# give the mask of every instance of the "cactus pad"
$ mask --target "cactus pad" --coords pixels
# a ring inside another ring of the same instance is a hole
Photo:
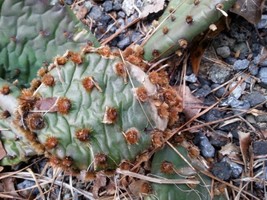
[[[67,170],[76,171],[89,169],[93,171],[101,169],[114,169],[123,160],[132,161],[141,153],[152,145],[153,130],[165,130],[169,123],[174,122],[181,107],[181,100],[174,90],[168,85],[161,86],[156,83],[151,83],[149,76],[138,67],[124,61],[115,55],[103,53],[103,48],[96,49],[88,48],[81,53],[67,51],[64,56],[55,58],[55,62],[49,65],[49,72],[41,73],[42,84],[31,94],[26,92],[21,96],[20,107],[23,114],[17,114],[16,124],[37,150],[45,150],[47,156],[51,158],[52,163]],[[30,139],[29,135],[36,135]]]
[[[187,47],[192,40],[198,35],[209,28],[210,25],[218,20],[222,15],[226,11],[237,1],[235,0],[172,0],[169,4],[164,13],[162,17],[159,21],[159,24],[148,38],[150,38],[143,43],[144,51],[144,59],[150,61],[154,59],[163,58],[168,56],[173,53],[179,49],[183,50]]]
[[[38,69],[43,66],[51,62],[54,57],[58,54],[63,54],[68,49],[79,50],[89,42],[95,44],[93,45],[98,46],[98,42],[95,38],[77,18],[74,15],[68,6],[62,6],[58,4],[51,6],[49,0],[1,0],[0,5],[0,76],[6,80],[11,81],[18,79],[20,85],[27,85],[35,76]]]
[[[32,156],[37,154],[36,153],[24,136],[20,134],[20,133],[13,123],[15,116],[15,110],[17,110],[17,106],[18,104],[17,99],[20,95],[20,90],[13,85],[5,81],[0,78],[0,105],[3,107],[0,107],[0,139],[6,152],[6,156],[0,161],[0,165],[13,165],[17,164],[22,161],[25,161]]]

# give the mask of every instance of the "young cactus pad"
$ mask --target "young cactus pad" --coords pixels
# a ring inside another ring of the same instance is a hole
[[[103,169],[114,169],[123,160],[132,161],[141,153],[153,144],[152,139],[153,132],[157,130],[165,130],[169,122],[176,118],[178,113],[181,100],[174,90],[168,85],[161,86],[150,82],[151,77],[145,73],[138,67],[123,61],[118,57],[107,52],[105,48],[89,49],[90,53],[85,53],[88,49],[81,53],[67,52],[64,56],[56,58],[54,63],[50,65],[50,71],[46,73],[41,73],[42,83],[33,94],[36,102],[34,106],[21,105],[24,119],[18,114],[17,123],[25,135],[33,133],[37,135],[32,144],[40,143],[44,148],[47,156],[51,158],[52,164],[59,166],[66,170],[76,171],[89,169],[93,171]],[[23,120],[25,127],[21,124]]]
[[[22,161],[26,161],[28,159],[32,156],[36,154],[36,153],[24,136],[20,134],[20,132],[15,127],[13,123],[14,118],[16,113],[14,113],[17,108],[18,103],[17,99],[20,95],[20,90],[16,87],[0,78],[0,140],[7,154],[0,160],[0,165],[13,165],[17,164]]]
[[[159,24],[144,43],[143,45],[144,49],[144,59],[150,61],[154,59],[163,58],[168,56],[173,53],[179,49],[185,49],[194,38],[195,37],[204,31],[208,29],[210,25],[218,20],[223,14],[226,15],[226,11],[237,1],[235,0],[172,0],[169,4],[165,11],[162,18],[159,20]]]
[[[210,189],[211,179],[205,175],[194,173],[192,169],[174,150],[167,146],[165,146],[162,150],[158,151],[153,157],[151,173],[152,174],[159,178],[174,179],[183,179],[193,177],[201,183],[196,185],[178,184],[177,185],[173,184],[152,184],[153,193],[145,198],[147,200],[167,200],[175,199],[186,200],[190,199],[192,200],[211,199],[210,194]],[[182,146],[177,146],[176,149],[190,163],[190,159],[188,155],[188,151]]]
[[[79,50],[89,42],[94,44],[94,46],[98,46],[99,44],[95,38],[75,16],[68,6],[54,5],[50,5],[50,0],[0,0],[0,77],[11,82],[18,78],[20,85],[24,85],[30,82],[35,76],[38,69],[48,63],[50,63],[55,56],[63,54],[68,49]]]

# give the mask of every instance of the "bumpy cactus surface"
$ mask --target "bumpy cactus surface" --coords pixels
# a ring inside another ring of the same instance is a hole
[[[179,111],[181,100],[175,91],[164,81],[159,73],[154,72],[148,75],[138,67],[127,62],[112,54],[105,48],[95,49],[91,47],[83,50],[82,54],[69,51],[63,56],[55,58],[55,62],[50,64],[48,73],[42,69],[38,71],[42,81],[34,80],[30,89],[23,90],[19,98],[18,108],[16,112],[16,118],[13,122],[16,129],[26,138],[37,153],[44,153],[50,158],[52,163],[72,172],[89,169],[93,171],[103,169],[113,169],[120,164],[122,160],[132,161],[141,153],[153,145],[153,136],[159,132],[165,130],[169,123],[173,123],[177,117]]]
[[[192,169],[174,150],[167,146],[164,147],[164,148],[156,153],[155,154],[152,162],[152,166],[151,173],[157,177],[165,178],[170,179],[178,179],[193,178],[200,181],[200,183],[196,185],[178,184],[177,185],[173,184],[152,184],[153,193],[146,197],[146,200],[152,200],[156,199],[160,200],[175,199],[185,200],[190,199],[194,200],[201,199],[211,199],[210,194],[211,179],[204,175],[193,173]],[[177,146],[176,149],[183,155],[185,159],[191,163],[190,159],[188,155],[188,151],[182,146]]]
[[[60,55],[64,53],[66,49],[79,50],[89,42],[97,46],[99,45],[95,38],[75,16],[67,6],[62,6],[58,4],[54,5],[50,5],[50,0],[0,0],[0,76],[6,80],[11,81],[18,79],[21,85],[29,83],[36,74],[37,70],[46,64],[51,62],[56,55]]]
[[[174,0],[169,3],[164,15],[159,21],[159,24],[151,34],[148,40],[143,43],[145,55],[144,53],[144,59],[151,61],[151,60],[166,57],[179,49],[185,49],[193,39],[195,37],[204,31],[209,28],[210,25],[218,20],[222,15],[226,11],[237,1],[235,0]]]
[[[17,109],[18,102],[18,98],[20,95],[20,90],[15,86],[7,82],[0,78],[0,103],[4,110],[0,106],[0,139],[6,152],[6,155],[0,162],[1,165],[13,165],[17,164],[22,161],[26,161],[31,156],[35,155],[36,153],[24,136],[20,134],[20,132],[14,127],[13,121],[15,117],[15,113],[14,113]]]

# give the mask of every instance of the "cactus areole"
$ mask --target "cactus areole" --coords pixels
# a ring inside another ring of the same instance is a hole
[[[209,26],[219,20],[219,18],[223,16],[227,16],[226,12],[232,7],[236,0],[172,0],[169,4],[160,20],[159,19],[159,24],[144,43],[142,44],[144,48],[144,59],[150,61],[157,59],[166,57],[178,50],[182,50],[186,48],[193,39],[198,35],[209,28]]]
[[[77,53],[68,51],[61,57],[57,57],[53,63],[48,66],[49,70],[39,78],[43,81],[40,86],[22,90],[13,123],[16,128],[38,153],[43,153],[51,159],[52,164],[72,172],[84,170],[94,171],[105,169],[114,169],[124,160],[133,161],[141,153],[153,145],[152,138],[155,130],[164,131],[168,125],[176,120],[181,107],[181,100],[177,93],[167,84],[161,85],[151,82],[149,76],[138,67],[112,54],[103,54],[101,48],[96,49],[91,47]],[[50,77],[54,84],[48,84],[43,80],[44,76]],[[79,63],[71,59],[74,54],[79,57]],[[161,117],[161,104],[165,109],[165,115]],[[57,61],[67,60],[63,63]],[[122,71],[126,73],[122,76]]]

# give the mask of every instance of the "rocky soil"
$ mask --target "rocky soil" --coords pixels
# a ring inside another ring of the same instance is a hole
[[[199,72],[196,76],[192,71],[190,62],[187,63],[187,68],[183,67],[179,59],[172,61],[168,71],[173,85],[179,85],[184,79],[186,84],[190,89],[192,94],[200,100],[201,106],[199,112],[195,113],[197,116],[186,129],[180,132],[183,136],[198,147],[201,155],[207,162],[213,175],[223,181],[216,181],[215,186],[219,190],[224,190],[227,182],[252,193],[256,199],[262,199],[267,197],[266,191],[267,165],[266,159],[267,151],[267,26],[267,10],[265,9],[260,22],[256,25],[251,24],[241,17],[230,13],[231,22],[228,29],[224,30],[210,42],[202,58]],[[81,1],[65,0],[73,8],[79,18],[87,24],[101,42],[112,47],[117,47],[123,50],[133,43],[140,44],[146,35],[154,21],[161,15],[163,11],[151,14],[145,19],[140,20],[129,27],[126,26],[139,17],[138,8],[142,7],[142,0],[136,0],[136,8],[132,14],[127,13],[127,9],[123,4],[123,0],[92,1],[88,0]],[[71,183],[77,189],[73,190],[55,183],[54,187],[50,192],[50,199],[56,199],[59,195],[63,199],[85,199],[92,198],[88,192],[86,197],[82,191],[91,191],[91,184],[84,184],[73,178],[61,174],[61,178],[66,184]],[[17,179],[16,189],[28,188],[35,185],[34,189],[29,193],[33,195],[41,195],[34,181],[29,178],[29,180]],[[36,172],[42,172],[47,162],[43,159],[30,168]],[[121,27],[125,27],[118,36],[107,42],[114,33]],[[45,171],[46,175],[52,179],[55,175],[55,171],[49,169]],[[229,198],[234,199],[238,194],[228,189]],[[108,187],[102,187],[103,197],[109,193]],[[185,116],[180,118],[186,120]],[[24,167],[19,165],[18,169]]]

